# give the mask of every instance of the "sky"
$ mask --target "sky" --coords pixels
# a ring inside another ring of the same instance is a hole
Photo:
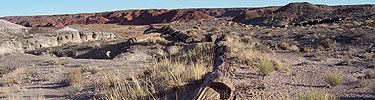
[[[110,11],[122,10],[137,9],[170,9],[193,8],[219,8],[242,7],[255,7],[276,6],[280,6],[285,5],[292,2],[309,2],[315,4],[338,5],[346,5],[369,4],[375,4],[375,0],[303,0],[242,0],[0,0],[0,17],[9,16],[24,16],[43,15],[64,14],[87,13],[101,12]]]

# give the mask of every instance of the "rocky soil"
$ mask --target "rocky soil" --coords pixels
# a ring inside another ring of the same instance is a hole
[[[0,96],[6,98],[27,99],[42,96],[48,99],[75,99],[79,100],[99,98],[101,95],[97,88],[109,76],[117,76],[123,79],[127,79],[131,76],[143,73],[144,67],[160,56],[182,54],[193,45],[202,43],[211,44],[223,36],[251,37],[251,42],[254,47],[254,50],[269,58],[278,60],[285,69],[272,72],[267,76],[261,75],[259,69],[239,62],[233,58],[227,63],[235,69],[225,78],[229,78],[235,88],[232,99],[238,100],[279,99],[295,99],[303,93],[311,91],[318,91],[328,93],[341,100],[370,100],[375,99],[375,60],[373,56],[375,39],[375,5],[354,5],[338,6],[316,5],[308,3],[292,3],[281,7],[206,9],[159,10],[142,10],[122,11],[88,14],[59,15],[49,16],[25,16],[7,17],[1,18],[27,27],[24,27],[0,20],[0,29],[5,30],[0,41],[0,63],[1,79]],[[65,75],[77,70],[83,72],[82,89],[76,93],[72,94],[72,89],[64,84]],[[328,85],[327,73],[339,73],[344,82],[337,86]],[[175,99],[183,96],[166,94],[159,99]],[[18,34],[8,31],[13,29],[21,30]],[[86,71],[93,68],[97,71]]]

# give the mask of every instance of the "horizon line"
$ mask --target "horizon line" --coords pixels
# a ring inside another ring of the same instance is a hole
[[[212,9],[229,8],[258,8],[275,7],[281,7],[291,3],[302,3],[300,2],[291,2],[284,5],[276,5],[272,6],[270,5],[262,6],[258,6],[246,7],[242,6],[232,7],[191,7],[173,8],[138,8],[120,9],[111,10],[99,11],[95,11],[91,12],[89,11],[85,12],[81,12],[65,13],[60,13],[42,14],[35,14],[17,15],[9,15],[1,16],[0,14],[0,18],[9,17],[26,16],[44,16],[61,15],[67,15],[82,14],[99,13],[110,12],[123,11],[140,10],[153,10],[151,9],[160,10],[164,9],[168,10],[172,10],[187,9]],[[362,5],[375,5],[375,4],[317,4],[319,3],[313,5],[319,5],[336,6],[345,6]],[[309,3],[311,2],[306,2]],[[311,4],[313,4],[312,2]]]

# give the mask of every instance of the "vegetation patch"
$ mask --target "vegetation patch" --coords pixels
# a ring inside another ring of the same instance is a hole
[[[66,88],[66,92],[71,95],[77,94],[78,93],[82,90],[83,86],[83,83],[81,82],[83,78],[82,73],[81,71],[73,71],[68,73],[65,75],[65,79],[64,81],[66,85],[67,83],[68,87]]]
[[[298,100],[336,100],[336,97],[324,92],[316,91],[309,91],[311,92],[306,92],[299,95],[297,99]]]
[[[178,56],[168,56],[160,57],[160,59],[152,62],[151,64],[145,67],[146,69],[143,74],[132,77],[130,80],[118,80],[118,82],[104,82],[103,86],[108,87],[109,84],[113,85],[113,87],[107,88],[102,88],[105,92],[103,99],[115,100],[124,99],[149,99],[164,98],[166,97],[161,97],[172,93],[173,94],[183,95],[191,91],[200,85],[204,76],[208,73],[212,71],[213,67],[213,62],[214,53],[212,49],[212,45],[207,44],[196,45],[193,49],[186,51],[186,53]]]
[[[341,74],[337,73],[328,73],[327,76],[327,78],[329,85],[334,86],[340,85],[343,81],[343,78]]]

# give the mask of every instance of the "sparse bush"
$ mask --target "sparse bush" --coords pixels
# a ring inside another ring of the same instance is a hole
[[[86,72],[90,72],[88,73],[94,74],[100,71],[102,69],[97,66],[89,66],[87,67],[82,68],[81,72],[85,73]]]
[[[328,73],[327,76],[327,78],[329,85],[334,86],[340,85],[343,81],[343,78],[341,74],[337,73]]]
[[[28,38],[34,38],[34,35],[33,34],[29,34]]]
[[[44,96],[40,95],[37,97],[31,97],[31,100],[47,100]]]
[[[333,96],[327,93],[323,92],[316,91],[312,91],[310,92],[306,92],[302,94],[299,95],[297,99],[298,100],[336,100],[336,97]]]
[[[67,94],[73,95],[79,93],[82,89],[82,82],[81,82],[83,77],[82,74],[82,72],[80,71],[74,71],[70,72],[65,75],[65,79],[64,82],[68,85],[70,86],[66,88],[66,91],[69,93]]]
[[[162,57],[158,60],[153,62],[149,65],[145,67],[146,69],[143,74],[132,78],[131,80],[119,80],[118,84],[113,84],[113,87],[107,88],[103,88],[106,92],[103,98],[104,99],[116,100],[121,99],[153,99],[158,98],[158,94],[162,94],[164,95],[171,92],[180,94],[184,94],[191,91],[196,87],[198,87],[203,77],[214,68],[208,66],[214,66],[212,61],[214,54],[212,50],[211,51],[212,46],[203,44],[201,45],[197,45],[192,49],[181,55],[172,57]],[[108,82],[104,82],[103,86],[108,87]],[[189,85],[189,87],[186,86]]]
[[[81,83],[82,77],[83,79],[82,72],[80,71],[76,71],[78,70],[70,72],[65,75],[65,79],[64,82],[70,85],[77,84],[83,84]]]
[[[367,52],[363,54],[363,58],[368,59],[369,59],[373,58],[374,54],[373,52],[369,53],[370,52]]]
[[[314,50],[312,48],[306,47],[301,50],[301,51],[306,53],[307,52],[312,52]]]
[[[22,79],[21,81],[22,77],[22,74],[24,74],[24,70],[22,69],[17,69],[9,73],[3,75],[0,80],[0,84],[4,86],[9,86],[14,84],[18,84],[21,83]]]
[[[322,40],[320,41],[320,45],[321,45],[325,48],[330,48],[330,47],[332,44],[332,40],[327,38],[327,39]]]
[[[80,92],[83,88],[82,84],[77,84],[75,83],[66,88],[66,92],[70,95],[74,95]]]
[[[9,89],[8,90],[8,86],[5,86],[3,91],[0,92],[0,98],[4,98],[9,97],[11,93]]]
[[[252,44],[253,42],[252,38],[249,36],[245,36],[241,38],[240,41],[247,44]]]
[[[275,65],[274,61],[266,59],[261,59],[257,66],[259,68],[262,75],[267,76],[268,75],[276,69],[275,66]]]
[[[283,42],[278,46],[283,50],[287,50],[287,47],[289,47],[289,43],[285,42]]]
[[[288,46],[286,49],[294,52],[298,52],[299,51],[299,47],[296,45],[290,45],[292,46]]]
[[[373,69],[369,69],[364,71],[365,75],[365,77],[371,79],[371,78],[375,78],[375,70]]]
[[[0,75],[6,74],[16,69],[14,68],[16,67],[5,66],[1,66],[0,64]]]
[[[365,25],[370,25],[375,21],[371,20],[366,20],[364,21]]]
[[[192,37],[197,37],[198,36],[198,32],[193,30],[189,30],[188,32],[187,30],[187,34]]]

